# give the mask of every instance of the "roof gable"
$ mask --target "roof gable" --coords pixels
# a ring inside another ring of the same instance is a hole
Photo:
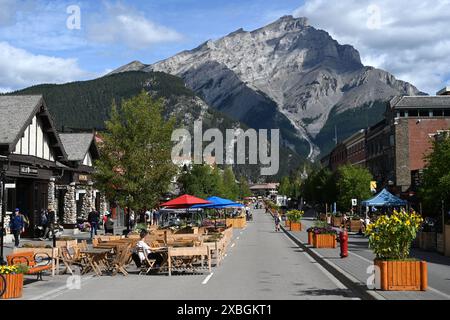
[[[34,116],[43,102],[42,96],[35,95],[33,96],[0,96],[0,145],[15,145],[20,138],[21,135],[28,125],[31,120]]]
[[[86,155],[91,149],[91,147],[94,142],[94,133],[62,133],[59,135],[62,142],[64,148],[68,156],[68,161],[82,161],[85,159]]]

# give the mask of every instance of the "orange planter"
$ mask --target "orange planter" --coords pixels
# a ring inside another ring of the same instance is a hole
[[[6,280],[6,290],[4,294],[1,298],[2,299],[13,299],[20,298],[22,297],[23,287],[23,274],[9,274],[7,275],[3,275],[3,276]]]
[[[374,264],[379,267],[380,273],[381,290],[388,291],[426,291],[428,286],[427,267],[427,263],[423,261],[389,261],[375,260]]]
[[[308,245],[312,245],[313,243],[313,235],[315,235],[311,232],[308,232]]]
[[[301,223],[291,222],[290,223],[290,230],[293,231],[301,231],[302,229],[302,225]]]
[[[336,238],[334,234],[314,234],[313,239],[313,246],[316,248],[336,248]]]
[[[291,224],[292,223],[288,220],[285,221],[285,226],[289,228],[290,228]]]

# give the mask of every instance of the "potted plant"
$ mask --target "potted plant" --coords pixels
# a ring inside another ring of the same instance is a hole
[[[350,232],[360,232],[361,228],[361,218],[358,216],[354,215],[349,219],[348,228]]]
[[[304,212],[299,210],[291,210],[287,212],[286,217],[287,215],[287,220],[290,221],[290,230],[293,231],[301,231],[302,229],[302,227],[301,220],[304,214]]]
[[[403,210],[401,211],[395,211],[390,215],[381,216],[376,222],[367,226],[365,233],[369,238],[369,246],[373,251],[376,256],[374,261],[381,285],[381,290],[406,291],[425,291],[427,288],[427,265],[425,261],[420,261],[409,257],[411,245],[417,234],[419,228],[423,220],[422,217],[413,212],[411,214]]]
[[[316,248],[336,248],[336,238],[337,232],[332,227],[328,226],[326,222],[320,222],[315,225],[307,230],[308,234],[308,243],[313,245]]]
[[[22,297],[23,287],[23,282],[24,276],[22,276],[28,272],[28,267],[25,265],[17,265],[13,266],[0,266],[0,273],[4,278],[6,282],[5,290],[4,294],[0,298],[1,299],[16,299]]]

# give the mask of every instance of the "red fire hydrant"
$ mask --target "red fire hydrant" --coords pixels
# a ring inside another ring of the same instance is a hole
[[[339,236],[340,240],[340,252],[341,258],[344,258],[348,257],[348,234],[346,230],[342,230],[344,231],[341,231]]]

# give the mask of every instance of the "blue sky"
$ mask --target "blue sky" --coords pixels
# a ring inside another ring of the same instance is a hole
[[[261,27],[287,14],[309,17],[311,25],[328,31],[339,42],[354,45],[360,52],[364,63],[385,69],[401,79],[411,82],[426,92],[433,93],[450,80],[450,41],[442,37],[450,26],[450,4],[448,0],[399,0],[394,3],[389,0],[343,0],[339,1],[317,0],[226,0],[102,0],[98,1],[0,0],[0,91],[12,90],[44,82],[58,83],[94,78],[134,60],[150,63],[169,57],[181,51],[193,48],[210,39],[216,39],[240,28],[251,30]],[[66,25],[67,20],[72,17],[67,8],[74,5],[80,7],[81,29],[69,29]],[[412,10],[405,11],[405,5]]]

